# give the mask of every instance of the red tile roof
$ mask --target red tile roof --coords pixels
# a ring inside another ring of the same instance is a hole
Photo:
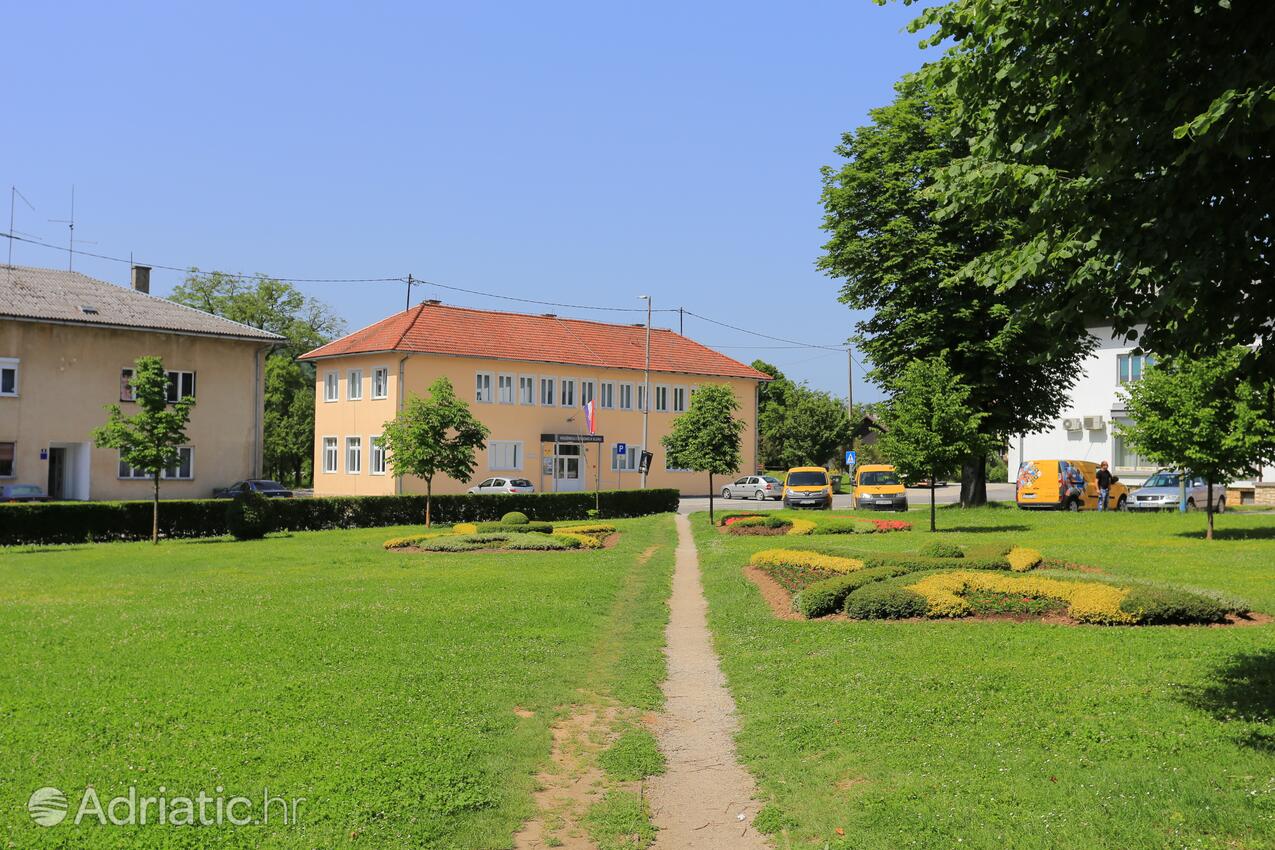
[[[543,315],[532,315],[423,303],[304,354],[302,360],[387,351],[431,353],[447,355],[642,370],[645,364],[645,326],[621,325]],[[651,371],[768,380],[770,376],[671,331],[653,327],[651,335]]]

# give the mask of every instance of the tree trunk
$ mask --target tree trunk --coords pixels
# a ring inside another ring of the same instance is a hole
[[[152,544],[158,544],[158,517],[159,501],[160,479],[160,474],[157,470],[153,475],[153,505],[152,528]]]
[[[930,495],[930,532],[936,532],[936,514],[935,491],[935,480],[937,476],[936,470],[932,470],[929,483]]]
[[[710,519],[710,525],[714,524],[714,489],[713,474],[709,471],[709,497]]]
[[[962,464],[962,475],[960,501],[962,507],[976,507],[986,505],[988,500],[987,494],[986,455],[976,455],[965,459]]]
[[[1212,540],[1214,535],[1214,511],[1213,484],[1211,480],[1207,483],[1207,519],[1206,540]]]
[[[432,483],[432,477],[425,478],[426,484],[425,529],[431,528],[431,505]]]

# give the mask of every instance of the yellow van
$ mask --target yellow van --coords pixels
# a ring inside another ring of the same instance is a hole
[[[1097,510],[1099,498],[1095,475],[1098,468],[1097,464],[1087,461],[1047,459],[1020,462],[1016,488],[1016,500],[1018,507],[1023,509],[1082,510]],[[1107,510],[1126,510],[1128,502],[1128,487],[1117,481],[1112,484],[1108,497]],[[1071,482],[1072,470],[1078,470],[1083,478],[1083,486],[1077,487]]]
[[[782,499],[784,508],[806,507],[831,509],[833,499],[831,482],[826,469],[821,467],[797,467],[789,470],[785,477]]]
[[[905,488],[894,466],[881,464],[866,464],[857,468],[854,475],[853,504],[855,508],[883,510],[908,510],[908,503]]]

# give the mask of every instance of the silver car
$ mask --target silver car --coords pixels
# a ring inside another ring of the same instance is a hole
[[[1126,507],[1132,511],[1180,510],[1181,488],[1182,474],[1176,470],[1159,470],[1128,498]],[[1203,477],[1189,476],[1186,483],[1187,510],[1205,509],[1208,503],[1208,483]],[[1225,509],[1225,487],[1214,484],[1215,512],[1222,513]]]
[[[754,499],[760,501],[772,499],[777,500],[782,498],[783,487],[781,482],[773,476],[754,475],[742,477],[730,484],[723,487],[721,494],[724,499]]]
[[[493,477],[485,480],[473,487],[469,488],[468,493],[473,494],[506,493],[532,493],[536,490],[530,480],[518,478]]]

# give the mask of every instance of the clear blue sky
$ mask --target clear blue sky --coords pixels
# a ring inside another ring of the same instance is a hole
[[[75,183],[77,230],[86,250],[166,264],[301,277],[381,277],[407,274],[474,289],[558,301],[638,307],[640,294],[739,326],[817,343],[839,343],[848,336],[853,316],[836,298],[837,284],[813,269],[822,241],[819,166],[832,163],[840,132],[864,123],[867,109],[890,101],[892,82],[927,59],[905,27],[915,8],[844,0],[793,4],[717,3],[121,4],[11,4],[5,11],[0,182],[17,186],[37,210],[19,204],[16,229],[63,245],[69,197]],[[762,348],[773,343],[688,319],[687,334],[745,361],[762,356],[798,379],[845,395],[845,357],[835,352]],[[338,310],[354,330],[404,307],[401,284],[304,286]],[[473,306],[527,310],[507,302],[425,288],[415,295]],[[63,266],[66,253],[18,243],[15,263]],[[78,256],[77,270],[125,283],[127,266]],[[165,295],[182,276],[156,270],[153,291]],[[880,395],[856,380],[856,400]],[[666,313],[656,323],[677,327]]]

